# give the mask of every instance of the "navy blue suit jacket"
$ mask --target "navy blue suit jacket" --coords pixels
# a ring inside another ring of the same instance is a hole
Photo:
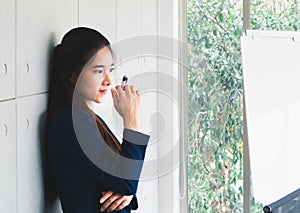
[[[119,155],[108,148],[97,128],[95,121],[86,112],[79,110],[73,110],[73,117],[71,107],[66,107],[57,112],[50,124],[48,143],[48,156],[50,160],[51,168],[64,213],[96,213],[100,212],[101,205],[99,201],[102,192],[109,190],[125,195],[135,195],[129,206],[119,211],[125,213],[137,208],[137,201],[135,196],[138,184],[139,175],[141,171],[149,136],[139,132],[124,128],[123,135],[122,151]],[[126,160],[132,160],[137,162],[133,168],[131,162],[125,164]],[[126,172],[121,174],[120,171],[127,171],[132,176],[126,176]]]

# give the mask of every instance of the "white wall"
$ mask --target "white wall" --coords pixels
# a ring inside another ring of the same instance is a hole
[[[72,28],[78,26],[89,26],[97,29],[109,39],[118,52],[119,44],[122,40],[143,35],[161,35],[172,36],[176,34],[177,29],[173,27],[174,15],[174,1],[170,0],[163,1],[155,0],[55,0],[38,1],[30,0],[0,0],[0,26],[2,26],[0,37],[0,169],[0,212],[22,213],[35,212],[39,213],[44,212],[40,150],[41,126],[43,122],[46,105],[49,72],[48,67],[49,54],[55,44],[60,42],[63,35]],[[168,176],[160,177],[144,178],[140,183],[138,191],[139,208],[137,212],[175,212],[172,207],[176,199],[177,172],[170,172]],[[159,72],[163,63],[156,57],[139,56],[131,59],[119,58],[119,66],[115,74],[116,84],[120,82],[121,76],[126,73],[130,79],[134,79],[136,87],[146,91],[146,81],[142,73],[149,72]],[[163,106],[157,93],[146,92],[142,96],[142,128],[144,132],[158,132],[159,124],[149,122],[152,113],[160,110],[168,116],[173,117],[172,113],[167,106]],[[106,104],[95,106],[95,110],[101,115],[114,130],[117,135],[122,127],[119,122],[119,118],[112,109],[112,104],[109,100]],[[159,141],[148,147],[146,161],[159,158],[159,153],[163,153],[164,145]],[[167,141],[166,145],[172,145],[174,130],[162,140]],[[173,65],[166,65],[167,72],[173,73]],[[160,86],[157,82],[153,82],[157,88],[157,92]],[[157,175],[159,170],[159,164],[156,169]],[[153,134],[154,138],[159,136]]]

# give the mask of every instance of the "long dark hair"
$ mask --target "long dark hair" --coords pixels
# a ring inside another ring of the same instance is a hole
[[[46,205],[50,206],[54,204],[57,198],[57,192],[55,188],[54,180],[51,171],[49,160],[47,156],[48,131],[50,126],[50,123],[53,117],[60,108],[67,106],[72,106],[72,100],[75,88],[74,79],[78,78],[83,68],[87,63],[98,51],[104,47],[108,47],[112,53],[109,41],[100,33],[96,30],[84,27],[79,27],[71,30],[65,34],[60,44],[57,45],[54,49],[51,58],[52,63],[51,64],[50,86],[48,100],[46,131],[46,137],[45,144],[42,145],[43,149],[44,186]],[[97,116],[87,106],[84,108],[96,122],[100,133],[104,138],[107,144],[117,152],[121,151],[120,143],[117,140]]]

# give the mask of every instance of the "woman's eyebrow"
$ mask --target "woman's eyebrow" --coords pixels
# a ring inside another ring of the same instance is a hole
[[[92,67],[93,69],[96,68],[103,68],[105,66],[103,65],[96,65]],[[111,66],[114,66],[116,64],[112,63]]]
[[[96,68],[103,68],[105,66],[101,65],[96,65],[92,67],[93,69]]]

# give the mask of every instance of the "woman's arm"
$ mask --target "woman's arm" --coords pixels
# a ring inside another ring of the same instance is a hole
[[[62,166],[65,164],[61,161],[65,161],[77,167],[78,171],[84,172],[87,175],[96,181],[100,181],[107,189],[124,195],[133,195],[136,193],[139,177],[142,167],[149,136],[133,130],[124,129],[123,136],[122,151],[119,155],[113,151],[108,147],[100,134],[94,121],[87,113],[75,109],[72,117],[71,109],[68,109],[59,113],[54,120],[51,131],[51,152],[52,160],[55,165]],[[71,121],[73,117],[74,122]]]

